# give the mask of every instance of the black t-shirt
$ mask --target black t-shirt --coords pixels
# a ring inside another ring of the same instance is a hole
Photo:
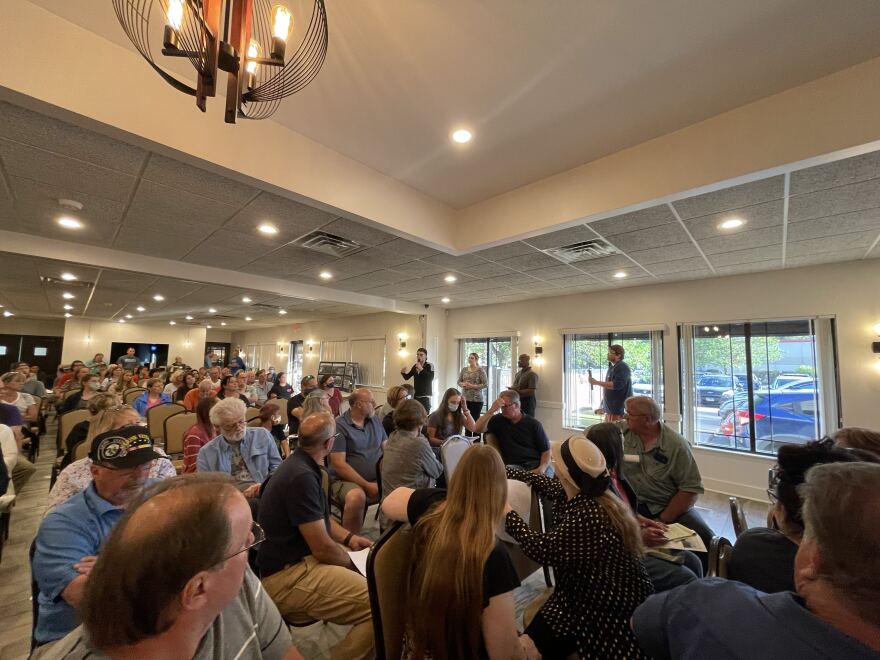
[[[261,492],[258,521],[266,533],[266,540],[259,546],[257,563],[263,578],[281,570],[286,566],[297,563],[312,553],[299,529],[298,525],[323,520],[329,534],[330,528],[330,514],[329,503],[322,485],[322,468],[304,451],[298,448],[275,471]]]
[[[521,584],[506,548],[499,540],[490,554],[483,569],[483,608],[487,607],[491,598],[511,591]],[[415,490],[410,497],[407,507],[407,516],[411,525],[415,525],[419,518],[426,513],[436,504],[445,499],[446,495],[446,489],[428,488]]]
[[[288,399],[293,395],[293,388],[290,384],[283,385],[283,386],[277,383],[270,389],[270,394],[274,394],[277,398]]]
[[[293,415],[293,409],[303,406],[305,396],[301,391],[300,393],[290,398],[287,404],[287,412],[289,433],[294,434],[298,433],[298,431],[300,420]]]
[[[414,381],[414,396],[419,397],[432,396],[432,382],[434,378],[433,366],[427,361],[423,366],[422,371],[418,372],[413,365],[408,373],[402,375],[406,381],[412,377]]]
[[[531,416],[524,414],[516,424],[500,414],[496,414],[489,420],[486,431],[495,435],[498,441],[503,461],[507,465],[519,466],[528,470],[536,468],[540,463],[541,454],[550,449],[549,440],[540,422]]]
[[[765,593],[775,593],[785,591],[795,591],[794,576],[794,559],[799,547],[779,531],[767,528],[753,528],[746,531],[737,538],[728,566],[728,578],[745,583]]]

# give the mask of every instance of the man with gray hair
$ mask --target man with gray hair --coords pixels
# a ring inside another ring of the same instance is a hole
[[[259,521],[266,534],[266,542],[260,546],[257,561],[266,591],[276,604],[286,620],[294,624],[319,619],[353,627],[346,636],[332,651],[332,657],[350,659],[373,658],[374,648],[369,597],[365,578],[355,570],[346,550],[359,550],[370,546],[370,540],[347,531],[331,516],[325,484],[328,476],[323,466],[336,441],[336,425],[329,411],[306,416],[299,428],[299,446],[281,466],[266,486],[261,503]]]
[[[661,415],[660,407],[652,398],[645,396],[634,396],[625,401],[625,421],[620,424],[624,435],[624,461],[622,465],[623,474],[632,487],[639,501],[639,513],[647,517],[657,519],[666,524],[677,522],[697,532],[708,549],[714,532],[693,508],[699,494],[704,492],[700,473],[688,443],[681,435],[660,421]]]
[[[474,433],[486,432],[493,434],[498,442],[500,453],[505,464],[534,472],[538,474],[545,474],[550,467],[551,455],[549,440],[540,422],[533,417],[522,412],[520,395],[515,390],[506,390],[501,392],[498,398],[482,416],[475,422]],[[501,415],[495,415],[499,410]],[[551,470],[547,476],[552,476]]]
[[[856,462],[817,465],[809,470],[802,486],[804,534],[795,559],[795,584],[797,593],[785,592],[767,594],[737,582],[710,577],[649,598],[633,613],[633,629],[643,650],[652,658],[691,660],[707,658],[774,658],[789,657],[807,660],[834,658],[864,660],[880,658],[880,530],[880,465]]]
[[[210,421],[220,431],[220,435],[210,441],[201,448],[197,458],[197,472],[220,472],[231,475],[240,491],[245,494],[255,511],[260,492],[261,485],[282,462],[274,439],[265,428],[247,428],[245,417],[247,407],[239,398],[228,398],[220,401],[210,409]]]

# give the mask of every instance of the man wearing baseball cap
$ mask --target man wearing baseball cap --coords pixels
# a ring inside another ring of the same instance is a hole
[[[134,425],[99,434],[93,439],[89,455],[93,480],[86,490],[74,496],[46,516],[38,529],[33,565],[33,573],[39,589],[38,601],[39,609],[35,634],[38,646],[61,638],[78,625],[76,610],[80,603],[85,584],[103,541],[123,515],[125,507],[139,496],[148,484],[148,474],[154,460],[164,458],[154,450],[152,438],[146,428]]]

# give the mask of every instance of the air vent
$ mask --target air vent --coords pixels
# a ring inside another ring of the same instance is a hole
[[[264,311],[277,311],[283,308],[277,305],[273,305],[262,303],[255,303],[250,306],[251,308]]]
[[[40,277],[42,283],[48,285],[53,285],[62,286],[68,288],[91,288],[94,286],[94,282],[76,280],[66,281],[59,278],[56,278],[45,276]]]
[[[298,239],[294,243],[295,245],[340,258],[348,256],[364,248],[364,246],[352,240],[343,238],[326,232],[318,231],[314,231]]]
[[[598,239],[593,239],[558,247],[544,250],[545,253],[567,263],[590,260],[608,256],[618,254],[619,250],[605,241]]]

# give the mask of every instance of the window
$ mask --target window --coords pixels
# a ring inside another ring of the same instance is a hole
[[[613,344],[620,344],[625,350],[624,360],[631,370],[633,394],[651,396],[662,406],[663,396],[662,357],[662,330],[647,330],[643,331],[576,334],[565,334],[564,339],[564,390],[563,421],[566,428],[584,428],[601,421],[602,417],[594,412],[601,405],[604,389],[589,384],[589,371],[598,379],[604,379],[609,365],[607,358],[608,347]]]
[[[47,348],[45,347],[34,347],[33,354],[36,357],[43,357],[47,356]]]
[[[352,339],[350,343],[350,362],[357,363],[359,371],[359,380],[357,384],[378,387],[385,387],[385,353],[386,343],[384,338],[372,338],[370,339]]]
[[[838,417],[835,352],[833,347],[834,319],[807,319],[803,320],[709,323],[680,326],[682,361],[682,407],[685,431],[695,444],[743,452],[774,455],[780,445],[788,443],[803,444],[822,436],[826,428],[836,428]]]
[[[344,362],[348,361],[348,342],[346,338],[339,340],[334,340],[322,341],[320,345],[320,362]]]
[[[288,358],[287,371],[289,375],[289,382],[298,386],[304,375],[303,370],[303,341],[291,341]]]
[[[488,338],[466,338],[459,340],[460,354],[459,364],[463,367],[467,365],[467,356],[471,353],[476,353],[479,357],[479,362],[487,374],[488,384],[488,391],[484,394],[486,403],[484,409],[497,399],[498,395],[512,383],[514,374],[512,357],[513,351],[513,342],[512,337],[492,337]]]

